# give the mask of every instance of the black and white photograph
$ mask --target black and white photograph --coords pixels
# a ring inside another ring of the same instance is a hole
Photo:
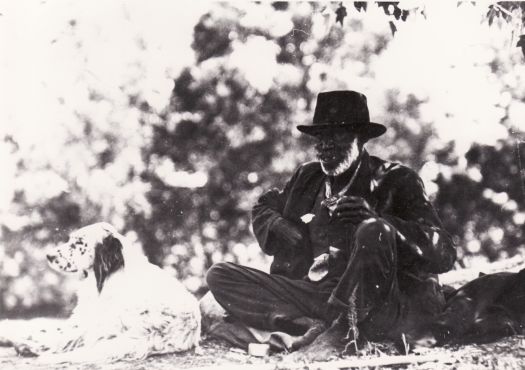
[[[256,370],[431,369],[525,369],[525,1],[334,1],[0,0],[0,370],[107,370],[142,369]]]

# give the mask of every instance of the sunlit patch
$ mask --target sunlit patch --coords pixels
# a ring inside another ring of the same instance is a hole
[[[310,223],[313,219],[315,216],[315,215],[311,213],[307,213],[301,217],[301,221],[306,224]]]
[[[373,217],[372,218],[368,218],[361,223],[365,225],[373,223],[378,221],[378,219]]]
[[[432,242],[435,246],[438,243],[440,235],[439,237],[439,233],[435,232],[433,233]]]

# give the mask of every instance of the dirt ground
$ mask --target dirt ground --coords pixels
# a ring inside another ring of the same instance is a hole
[[[100,370],[121,370],[125,369],[144,370],[196,369],[201,370],[276,370],[294,369],[309,370],[323,370],[357,368],[408,369],[468,370],[473,369],[525,369],[525,335],[517,335],[490,344],[446,347],[429,349],[407,356],[399,356],[392,347],[378,345],[374,354],[365,356],[350,356],[336,355],[326,358],[312,360],[310,354],[274,354],[264,357],[249,356],[245,351],[230,347],[224,343],[213,340],[203,339],[199,350],[178,354],[152,357],[142,361],[95,364],[74,364],[68,363],[52,365],[39,363],[38,359],[18,357],[13,348],[0,346],[0,370],[46,370],[51,369]],[[478,276],[480,272],[489,273],[503,271],[518,271],[525,267],[525,256],[517,256],[510,259],[484,266],[462,270],[455,270],[440,276],[441,282],[452,285],[456,287]],[[30,320],[0,320],[0,338],[10,332],[31,332],[35,329],[56,326],[56,320],[43,318]]]
[[[52,365],[39,363],[37,358],[19,358],[12,348],[0,347],[0,370],[26,370],[63,369],[93,370],[98,369],[110,370],[133,369],[140,370],[197,369],[223,369],[227,370],[242,369],[250,370],[255,369],[267,370],[278,369],[300,369],[304,370],[325,369],[341,369],[359,367],[369,361],[391,359],[399,364],[385,364],[380,368],[416,369],[525,369],[525,336],[518,335],[491,344],[430,349],[415,355],[400,357],[378,352],[375,356],[333,356],[321,362],[313,362],[304,357],[291,354],[274,354],[263,358],[250,356],[241,350],[231,348],[223,343],[212,340],[204,340],[199,351],[191,351],[186,353],[153,357],[142,361],[126,362],[120,362],[109,364],[60,364]],[[415,359],[432,360],[428,362],[417,363]],[[363,368],[379,368],[370,361],[370,365]],[[398,363],[405,358],[413,363]]]

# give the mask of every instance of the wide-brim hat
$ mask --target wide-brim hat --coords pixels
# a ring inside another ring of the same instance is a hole
[[[359,135],[367,140],[381,135],[386,132],[386,127],[381,124],[370,122],[370,118],[367,103],[367,99],[365,95],[355,91],[343,90],[345,91],[331,91],[318,93],[317,102],[314,114],[312,125],[298,125],[297,129],[306,134],[313,135],[317,135],[325,130],[340,128],[348,130]]]

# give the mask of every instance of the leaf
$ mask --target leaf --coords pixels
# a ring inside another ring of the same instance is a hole
[[[469,3],[474,6],[476,5],[476,2],[474,1],[458,1],[457,3],[457,7],[461,6],[464,3]]]
[[[489,26],[491,26],[494,20],[494,18],[498,18],[500,14],[500,10],[492,5],[490,5],[487,14],[488,22]]]
[[[520,39],[518,41],[516,45],[516,47],[525,47],[525,33],[524,35],[520,35]]]
[[[488,18],[490,15],[494,10],[494,6],[492,5],[491,5],[487,8],[489,9],[486,15]]]
[[[336,23],[339,21],[342,27],[344,19],[347,15],[346,7],[345,7],[341,4],[343,3],[341,3],[336,11]]]
[[[400,20],[398,19],[400,18],[402,14],[402,10],[396,5],[394,3],[394,10],[393,14],[396,20]]]
[[[357,1],[353,3],[355,8],[358,12],[362,12],[360,11],[363,10],[366,12],[367,8],[367,4],[369,4],[365,1]]]
[[[518,41],[516,45],[516,47],[521,47],[522,52],[525,58],[525,33],[524,35],[520,35],[520,39]]]
[[[397,31],[397,27],[395,25],[393,21],[389,21],[389,25],[392,33],[392,36],[394,36],[396,31]]]
[[[390,15],[389,9],[388,8],[390,4],[389,2],[377,2],[377,6],[383,8],[385,15]]]
[[[488,22],[489,26],[491,26],[493,22],[494,14],[491,13],[488,17]]]

